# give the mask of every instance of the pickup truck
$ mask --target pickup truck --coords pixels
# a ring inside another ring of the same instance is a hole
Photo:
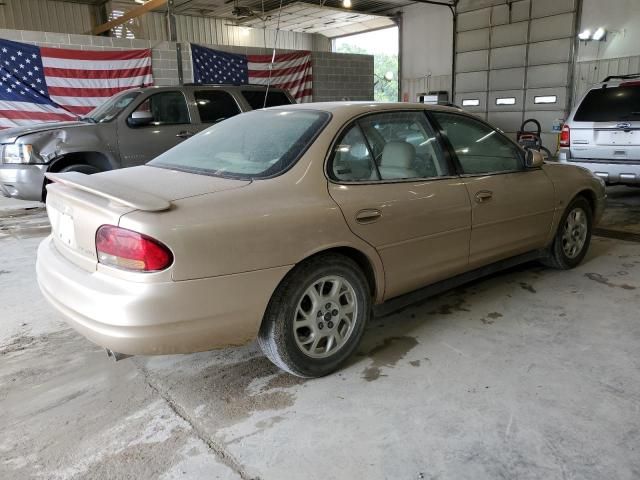
[[[0,195],[27,200],[43,200],[45,195],[45,172],[58,173],[73,171],[89,174],[126,167],[141,165],[209,126],[243,112],[259,108],[296,103],[285,90],[249,85],[209,85],[188,84],[174,87],[150,87],[127,90],[114,96],[77,121],[45,123],[0,131]]]

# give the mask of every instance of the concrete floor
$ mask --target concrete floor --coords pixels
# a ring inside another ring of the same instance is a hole
[[[595,236],[587,260],[574,271],[558,272],[530,264],[492,277],[371,322],[358,355],[342,371],[320,380],[301,380],[277,371],[253,345],[238,349],[179,356],[133,358],[113,364],[102,351],[71,330],[39,295],[34,276],[34,250],[48,228],[43,210],[17,210],[0,202],[0,478],[95,479],[199,478],[284,480],[291,479],[572,479],[639,479],[640,469],[640,244]],[[640,190],[614,189],[604,226],[639,233]]]

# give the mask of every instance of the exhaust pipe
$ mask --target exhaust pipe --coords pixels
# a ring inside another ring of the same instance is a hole
[[[132,355],[115,352],[109,349],[105,349],[108,357],[112,358],[115,362],[131,357]]]

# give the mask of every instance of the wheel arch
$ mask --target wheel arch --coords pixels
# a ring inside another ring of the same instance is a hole
[[[111,170],[115,168],[113,163],[107,155],[101,152],[95,151],[84,151],[80,152],[72,152],[66,153],[55,159],[51,164],[48,169],[49,172],[57,172],[71,165],[78,164],[84,164],[93,166],[97,168],[101,171]]]
[[[588,202],[591,208],[592,213],[595,214],[597,207],[597,198],[595,192],[587,188],[580,191],[573,197],[572,202],[576,198],[580,197],[584,197]]]

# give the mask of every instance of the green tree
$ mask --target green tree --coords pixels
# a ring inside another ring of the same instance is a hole
[[[383,101],[394,102],[398,100],[398,56],[386,54],[374,54],[374,78],[372,79],[374,83],[374,100],[379,101]],[[369,54],[366,49],[356,45],[348,44],[342,44],[337,51],[339,53],[364,54]],[[385,76],[388,72],[392,72],[393,78],[391,81],[386,80]]]

